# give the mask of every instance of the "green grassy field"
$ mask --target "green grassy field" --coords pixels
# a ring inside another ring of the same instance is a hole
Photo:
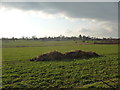
[[[2,51],[3,57],[2,74],[3,83],[2,81],[3,87],[4,88],[111,88],[100,80],[102,80],[112,86],[116,88],[118,88],[118,45],[94,45],[96,44],[81,45],[81,40],[76,43],[73,41],[14,41],[3,41],[3,46]],[[37,56],[44,53],[49,52],[54,50],[57,50],[63,53],[67,52],[68,51],[76,50],[93,51],[101,55],[102,55],[102,57],[86,59],[79,59],[60,61],[45,61],[33,62],[29,61],[29,59]]]

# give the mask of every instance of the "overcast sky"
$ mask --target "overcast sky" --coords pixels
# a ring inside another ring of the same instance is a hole
[[[30,37],[34,35],[38,37],[51,36],[65,35],[66,36],[77,36],[81,34],[82,35],[97,37],[118,37],[118,3],[116,2],[44,2],[46,3],[38,2],[16,2],[18,3],[12,2],[8,2],[4,3],[2,2],[0,6],[0,30],[2,30],[1,34],[0,32],[0,37],[20,37],[25,36]]]

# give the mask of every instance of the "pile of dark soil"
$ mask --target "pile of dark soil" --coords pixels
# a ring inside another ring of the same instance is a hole
[[[87,52],[79,50],[75,50],[77,51],[67,52],[64,54],[61,53],[57,51],[50,52],[45,54],[43,54],[34,58],[30,59],[30,61],[48,61],[57,60],[70,59],[84,58],[98,57],[101,56],[94,52]]]
[[[65,55],[65,58],[74,58],[72,59],[79,58],[87,58],[94,57],[98,57],[99,55],[94,52],[87,52],[79,50],[78,50],[71,52],[67,52],[63,55]]]
[[[29,60],[31,61],[46,61],[55,60],[59,60],[64,59],[64,54],[61,53],[57,51],[54,51],[49,53],[43,54],[32,59]]]

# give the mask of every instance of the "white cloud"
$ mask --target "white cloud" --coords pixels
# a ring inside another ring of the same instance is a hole
[[[0,9],[0,26],[1,24],[0,29],[1,31],[0,36],[5,37],[3,36],[7,37],[5,36],[11,37],[13,36],[20,37],[24,35],[31,35],[34,33],[29,33],[32,31],[38,29],[38,28],[38,27],[33,26],[30,22],[29,23],[27,16],[28,18],[28,15],[22,11],[17,9],[7,10],[5,8],[1,8],[3,9]],[[40,28],[39,26],[39,28],[39,30]]]
[[[0,23],[1,27],[0,28],[2,31],[0,36],[5,36],[9,37],[16,36],[14,37],[29,36],[34,36],[32,35],[41,36],[45,36],[45,35],[49,36],[53,35],[52,36],[63,34],[72,36],[77,36],[80,34],[93,36],[100,37],[116,37],[118,32],[116,19],[117,13],[113,14],[108,9],[108,8],[105,10],[98,13],[101,15],[95,14],[99,11],[96,11],[97,9],[90,11],[90,9],[86,11],[85,11],[80,8],[81,11],[79,11],[79,6],[71,7],[68,5],[67,9],[64,2],[63,4],[63,8],[61,5],[57,6],[53,3],[54,4],[47,3],[49,4],[42,4],[38,3],[38,5],[35,7],[36,4],[33,5],[33,9],[32,7],[32,3],[30,4],[22,3],[19,5],[20,4],[16,4],[16,6],[12,8],[7,7],[0,7]],[[107,10],[108,10],[108,13],[112,14],[108,16],[110,17],[109,19],[107,15],[102,14],[106,11]],[[39,5],[40,4],[41,5],[41,9],[37,8]],[[18,8],[14,8],[18,6]],[[81,8],[83,6],[82,4]],[[94,6],[97,7],[97,5]],[[115,10],[115,9],[116,8],[112,9]],[[107,18],[107,19],[105,18],[106,16]],[[113,20],[114,18],[115,20],[115,21]],[[105,8],[105,3],[104,6]],[[117,11],[112,11],[115,12]],[[53,4],[53,8],[52,6]],[[24,8],[25,6],[25,10]]]
[[[94,22],[90,21],[91,22],[87,24],[86,22],[87,25],[83,25],[79,27],[81,28],[78,27],[78,32],[81,32],[79,33],[84,34],[97,37],[114,37],[112,36],[117,37],[118,37],[118,33],[117,35],[118,31],[117,24],[114,24],[110,22],[106,21],[99,21],[95,20]]]

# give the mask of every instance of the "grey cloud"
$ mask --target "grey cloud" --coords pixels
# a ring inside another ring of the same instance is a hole
[[[66,0],[1,0],[1,2],[119,2],[119,0],[96,0],[98,1],[94,0],[68,0],[70,1]]]
[[[104,24],[104,26],[101,25],[100,26],[98,26],[98,28],[95,28],[94,27],[90,29],[87,28],[82,28],[80,30],[78,30],[78,33],[86,34],[86,35],[95,36],[95,37],[118,37],[118,28],[116,27],[116,25],[112,25],[113,24],[107,23],[107,24]],[[110,28],[110,30],[107,29]],[[108,27],[108,28],[105,27]],[[101,26],[101,27],[100,27]]]
[[[118,37],[118,32],[115,31],[109,32],[104,29],[102,29],[102,30],[98,32],[94,32],[95,35],[101,37]]]
[[[44,2],[46,3],[38,2],[21,2],[17,3],[13,2],[9,2],[7,3],[2,3],[2,5],[10,8],[16,8],[24,10],[26,10],[41,11],[52,14],[62,13],[69,17],[76,18],[90,18],[100,20],[114,21],[117,22],[118,16],[118,3],[116,2]]]
[[[16,8],[26,11],[32,10],[33,11],[42,11],[46,13],[55,14],[60,13],[66,15],[67,17],[76,18],[81,18],[96,19],[97,21],[97,22],[102,21],[106,21],[110,22],[106,24],[105,22],[103,25],[111,26],[109,27],[114,31],[110,32],[105,29],[105,26],[103,29],[101,24],[98,28],[94,29],[96,30],[84,28],[80,31],[79,30],[79,34],[81,32],[87,35],[92,35],[90,36],[94,35],[99,36],[109,37],[113,36],[116,37],[118,36],[118,32],[116,27],[118,27],[117,22],[118,24],[118,3],[116,2],[70,2],[72,3],[68,2],[50,2],[52,3],[46,2],[45,3],[39,2],[21,2],[17,3],[13,2],[9,3],[11,2],[5,2],[7,3],[2,3],[2,6],[8,7],[9,9]],[[67,30],[65,33],[69,35],[71,35],[77,32],[74,31],[72,30]]]

